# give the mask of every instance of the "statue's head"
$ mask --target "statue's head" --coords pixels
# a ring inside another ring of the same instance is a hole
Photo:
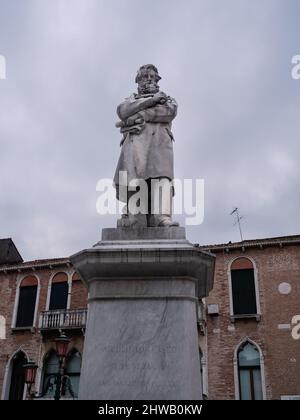
[[[138,85],[138,93],[141,94],[154,94],[159,91],[158,81],[162,78],[159,76],[157,68],[153,65],[152,64],[148,64],[140,67],[137,74],[135,81]]]

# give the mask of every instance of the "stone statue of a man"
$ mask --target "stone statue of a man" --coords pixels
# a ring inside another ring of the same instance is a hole
[[[124,214],[118,222],[118,226],[178,226],[178,223],[171,221],[171,204],[173,193],[172,181],[174,176],[173,161],[173,136],[171,130],[171,124],[177,113],[177,104],[175,100],[159,90],[158,82],[161,78],[156,67],[151,64],[143,66],[139,69],[135,80],[138,85],[138,94],[133,94],[118,106],[117,113],[121,121],[116,124],[123,135],[121,143],[121,152],[114,179],[118,199],[126,203]],[[141,195],[140,211],[133,211],[130,206],[130,198],[138,191],[144,188],[146,184],[147,190],[147,195]]]

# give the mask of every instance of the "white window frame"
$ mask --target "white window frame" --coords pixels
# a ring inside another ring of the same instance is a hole
[[[26,356],[27,360],[30,360],[29,356],[22,346],[20,346],[17,350],[13,352],[6,364],[4,372],[4,378],[2,387],[1,400],[8,400],[9,398],[9,393],[11,384],[12,368],[12,363],[14,358],[17,353],[22,352]],[[23,400],[25,400],[26,399],[27,387],[26,383],[24,381],[24,387]]]
[[[18,309],[20,292],[20,289],[22,281],[27,277],[32,276],[36,278],[37,282],[37,289],[35,307],[34,312],[33,325],[30,327],[35,328],[37,325],[37,319],[39,300],[41,284],[39,276],[36,273],[32,274],[27,274],[20,275],[17,281],[15,299],[11,327],[13,329],[17,328],[16,325]]]
[[[235,396],[235,400],[240,400],[240,394],[239,377],[238,354],[238,352],[241,346],[248,342],[253,345],[258,349],[260,357],[260,370],[261,376],[262,396],[263,400],[266,400],[266,393],[265,374],[265,370],[264,357],[261,349],[259,345],[248,337],[245,337],[236,347],[234,351],[233,363],[234,371],[234,376]]]
[[[48,288],[47,292],[46,305],[45,310],[48,311],[49,311],[50,302],[52,283],[53,279],[56,275],[60,273],[65,274],[67,275],[68,289],[67,305],[66,310],[70,309],[71,303],[72,282],[72,274],[63,270],[60,270],[51,274],[48,283]]]
[[[256,300],[256,314],[252,315],[256,315],[256,319],[260,321],[261,313],[261,309],[259,295],[258,269],[254,259],[251,257],[243,255],[242,255],[235,257],[229,262],[228,267],[227,273],[228,281],[229,293],[230,315],[232,321],[234,321],[235,317],[237,318],[240,316],[235,315],[233,309],[233,301],[232,286],[231,269],[232,265],[236,260],[241,258],[246,259],[247,259],[252,263],[254,275],[255,294]],[[247,314],[245,314],[245,317],[247,317]]]

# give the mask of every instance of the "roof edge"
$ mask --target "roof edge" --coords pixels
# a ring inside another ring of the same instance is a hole
[[[295,245],[300,244],[300,235],[293,235],[289,236],[276,237],[259,239],[246,240],[238,242],[229,242],[224,244],[204,245],[200,245],[201,249],[217,251],[234,249],[251,248],[259,247],[260,248],[268,246],[278,246],[282,247],[284,245]]]

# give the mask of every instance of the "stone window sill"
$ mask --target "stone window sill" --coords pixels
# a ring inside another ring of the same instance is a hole
[[[239,314],[237,315],[231,315],[230,318],[231,322],[233,323],[241,319],[241,320],[250,319],[255,319],[258,323],[261,319],[261,315],[259,314]]]
[[[25,331],[29,331],[33,333],[36,331],[35,327],[31,326],[27,326],[29,327],[15,327],[11,328],[11,331],[14,332]]]

